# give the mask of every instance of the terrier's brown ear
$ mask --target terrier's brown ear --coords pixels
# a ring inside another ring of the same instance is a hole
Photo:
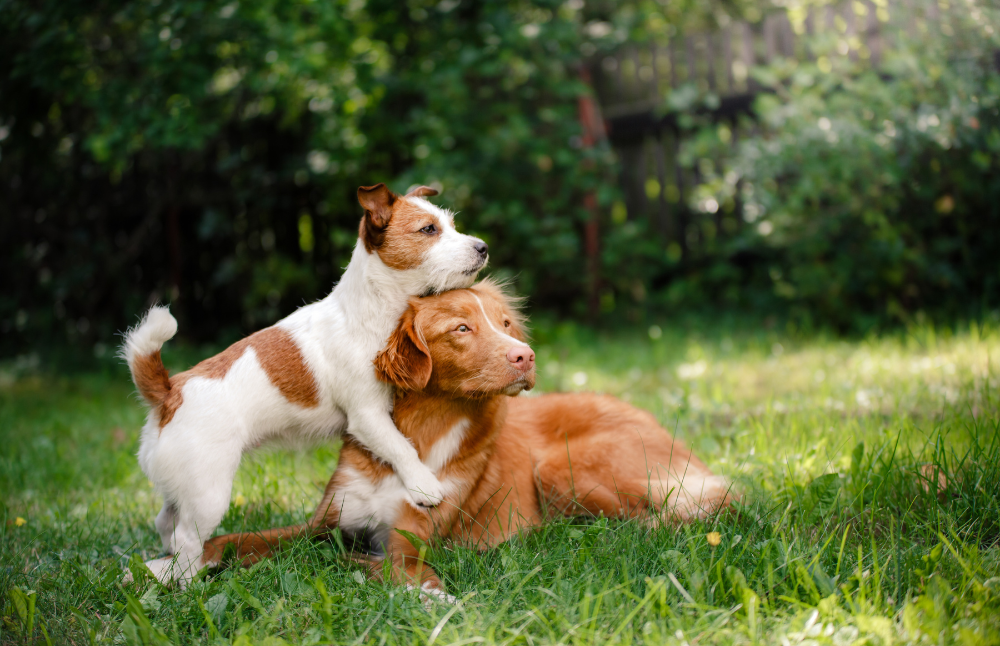
[[[416,314],[412,306],[402,316],[396,329],[391,336],[385,349],[380,352],[373,361],[378,378],[403,390],[412,391],[422,390],[428,385],[432,371],[432,363],[428,348],[418,334],[414,326]]]
[[[360,224],[359,235],[369,253],[380,247],[384,241],[386,228],[392,216],[392,206],[399,197],[386,187],[382,182],[373,186],[359,188],[357,193],[359,202],[365,210],[365,216]]]
[[[438,195],[439,191],[430,187],[426,186],[418,186],[409,191],[406,195],[406,197],[425,197]]]

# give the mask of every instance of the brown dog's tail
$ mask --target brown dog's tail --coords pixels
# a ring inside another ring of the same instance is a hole
[[[146,314],[138,325],[126,332],[120,355],[126,360],[138,391],[149,404],[155,408],[160,406],[169,393],[171,386],[168,372],[163,364],[160,353],[162,345],[177,333],[177,321],[165,306],[154,306]]]
[[[255,532],[229,534],[215,537],[205,542],[204,549],[203,563],[213,567],[219,564],[222,560],[226,546],[232,544],[235,548],[235,557],[245,568],[258,561],[272,556],[281,549],[283,543],[289,542],[300,537],[312,536],[317,533],[309,524],[298,525]]]

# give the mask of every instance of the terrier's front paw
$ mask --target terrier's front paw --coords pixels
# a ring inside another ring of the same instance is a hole
[[[423,508],[431,508],[435,507],[441,503],[446,493],[444,485],[427,469],[425,472],[414,477],[406,480],[404,482],[412,501],[415,505]]]

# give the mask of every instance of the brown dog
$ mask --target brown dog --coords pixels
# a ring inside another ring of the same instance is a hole
[[[413,300],[388,345],[375,361],[377,374],[397,387],[394,416],[398,429],[413,442],[422,460],[447,487],[444,503],[431,511],[409,504],[403,485],[390,466],[377,459],[362,445],[348,436],[317,512],[307,525],[213,538],[205,546],[217,564],[227,543],[233,543],[245,565],[271,554],[280,541],[305,534],[319,535],[339,526],[346,535],[368,535],[392,562],[393,579],[444,597],[442,583],[406,534],[422,539],[449,538],[485,548],[501,543],[521,531],[541,525],[547,513],[657,518],[681,523],[717,510],[729,501],[728,486],[648,414],[612,397],[589,394],[554,394],[533,398],[509,398],[534,386],[534,354],[524,343],[523,322],[509,298],[494,284],[486,280],[471,288]]]

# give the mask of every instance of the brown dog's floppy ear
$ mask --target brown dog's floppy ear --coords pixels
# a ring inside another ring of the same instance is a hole
[[[359,235],[369,253],[381,246],[384,241],[386,228],[392,216],[392,206],[399,197],[394,193],[382,182],[373,186],[359,188],[357,192],[359,202],[365,210],[365,215],[360,226]]]
[[[415,312],[411,306],[402,316],[396,329],[391,336],[385,349],[380,352],[373,361],[378,379],[404,390],[417,391],[424,389],[428,384],[432,371],[432,363],[428,348],[417,333],[414,326]]]
[[[410,190],[406,195],[406,197],[421,197],[434,196],[439,194],[439,191],[433,188],[426,186],[418,186]]]

